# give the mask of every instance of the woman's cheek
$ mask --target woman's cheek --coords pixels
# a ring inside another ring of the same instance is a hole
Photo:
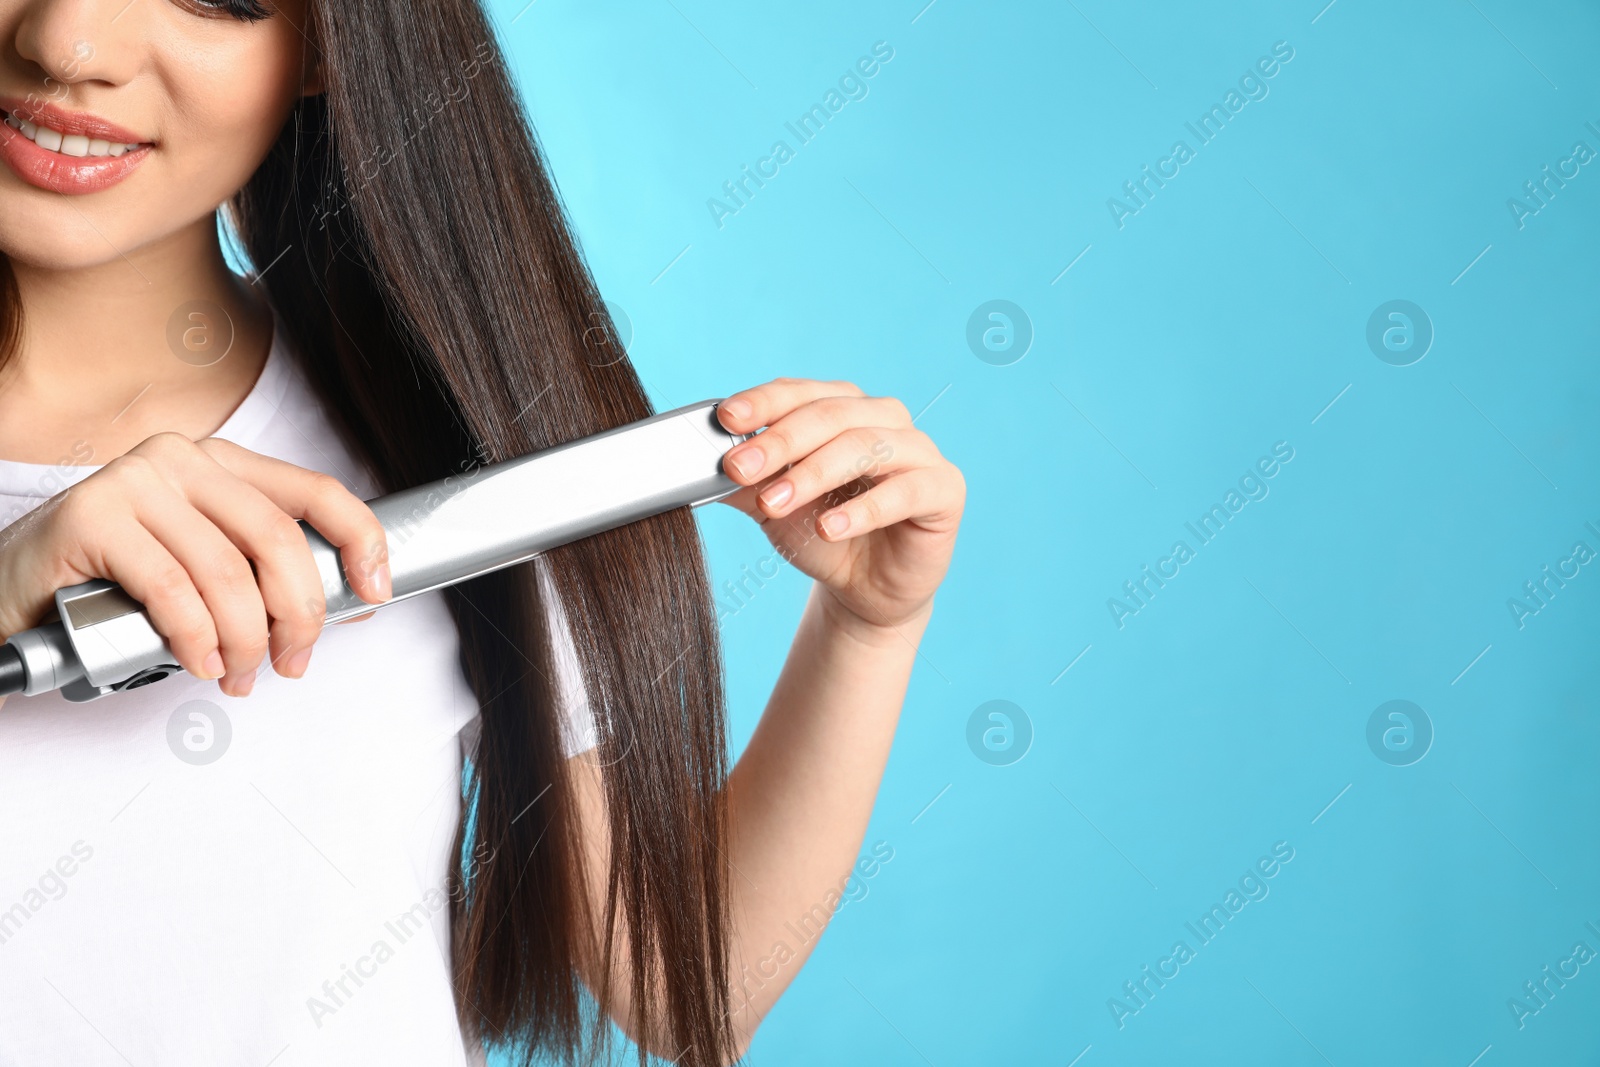
[[[247,182],[271,149],[298,98],[298,56],[292,78],[281,65],[263,64],[261,55],[238,55],[235,71],[256,73],[211,77],[211,71],[191,71],[181,90],[173,89],[178,112],[165,146],[168,165],[186,203],[210,208],[226,200]]]

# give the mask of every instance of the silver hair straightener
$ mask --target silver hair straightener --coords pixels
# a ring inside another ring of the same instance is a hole
[[[722,471],[723,455],[754,434],[733,434],[721,427],[715,414],[718,401],[705,401],[509,461],[481,467],[367,502],[386,530],[394,596],[380,606],[363,601],[346,581],[339,551],[302,520],[326,596],[326,621],[332,623],[530,560],[549,549],[681,507],[724,499],[741,488]],[[82,702],[156,682],[182,670],[164,637],[155,629],[143,607],[114,582],[98,579],[57,590],[55,619],[10,637],[0,648],[0,695],[33,695],[59,689],[68,701]]]

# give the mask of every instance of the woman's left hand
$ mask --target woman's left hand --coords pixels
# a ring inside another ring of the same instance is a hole
[[[965,500],[965,478],[914,425],[905,405],[893,397],[869,397],[851,382],[783,378],[731,395],[717,408],[722,425],[737,434],[768,428],[727,455],[723,469],[745,487],[725,500],[758,521],[781,556],[819,583],[853,617],[875,628],[894,628],[925,611],[948,568]]]

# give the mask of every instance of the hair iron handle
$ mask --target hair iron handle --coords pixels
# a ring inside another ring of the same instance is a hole
[[[306,523],[301,521],[326,597],[325,622],[336,622],[527,561],[552,548],[668,511],[722,499],[742,488],[722,471],[722,456],[754,434],[730,434],[716,419],[717,400],[707,400],[529,455],[486,466],[477,466],[428,484],[368,501],[386,531],[393,596],[381,606],[361,600],[347,581],[339,550]],[[66,699],[81,702],[159,681],[181,670],[166,640],[156,630],[143,607],[114,582],[97,579],[56,591],[57,620],[12,636],[0,648],[0,695],[17,692],[29,695],[60,689]]]

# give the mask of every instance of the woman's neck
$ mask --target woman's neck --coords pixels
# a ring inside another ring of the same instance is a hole
[[[264,294],[229,270],[221,250],[214,217],[209,215],[160,242],[116,256],[94,267],[60,271],[12,261],[22,305],[22,330],[18,347],[0,370],[0,460],[50,464],[104,464],[156,433],[173,430],[196,440],[214,433],[251,390],[266,360],[272,334],[271,311]]]

